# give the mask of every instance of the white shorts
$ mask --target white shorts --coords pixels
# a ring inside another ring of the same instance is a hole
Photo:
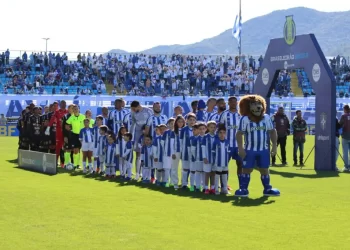
[[[154,162],[153,167],[154,169],[161,170],[163,169],[163,162]]]
[[[93,148],[93,156],[94,158],[98,158],[99,157],[98,154],[98,148]]]
[[[195,167],[195,171],[202,172],[203,170],[203,164],[205,163],[201,162],[194,162]]]
[[[190,168],[190,161],[182,161],[182,169],[185,170],[189,170]]]
[[[100,163],[104,163],[105,161],[105,155],[100,155],[98,156],[99,160]]]
[[[171,169],[172,163],[172,157],[164,156],[163,159],[163,169]]]
[[[214,169],[212,164],[211,163],[207,164],[204,164],[203,162],[203,171],[206,173],[211,173]]]
[[[228,171],[228,167],[219,167],[215,166],[215,170],[213,171],[219,172]]]
[[[191,171],[196,171],[196,166],[195,162],[191,161],[190,162],[190,171],[193,172]]]
[[[92,142],[87,143],[83,142],[82,141],[82,146],[81,150],[84,152],[90,151],[93,152],[94,148],[94,143]]]

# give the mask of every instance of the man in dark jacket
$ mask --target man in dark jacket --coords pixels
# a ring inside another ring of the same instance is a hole
[[[302,118],[302,114],[301,110],[296,110],[296,115],[293,120],[292,124],[293,130],[293,139],[294,147],[293,154],[294,162],[294,166],[297,166],[298,161],[297,159],[297,155],[298,147],[300,153],[299,160],[300,166],[304,166],[303,159],[304,144],[306,139],[305,140],[305,136],[307,129],[307,125],[306,121]]]
[[[278,138],[277,141],[277,146],[280,146],[281,154],[282,165],[287,165],[286,156],[286,147],[287,137],[290,133],[290,123],[288,118],[284,112],[284,108],[279,106],[278,110],[271,118],[275,128],[277,131]],[[274,167],[276,160],[276,156],[272,156],[272,164]]]

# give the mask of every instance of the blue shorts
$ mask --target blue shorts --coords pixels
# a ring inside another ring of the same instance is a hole
[[[256,166],[260,168],[269,168],[270,164],[270,151],[268,150],[258,151],[246,150],[246,156],[243,161],[243,168],[253,168]]]
[[[241,161],[241,158],[238,154],[238,147],[230,147],[230,153],[229,157],[232,159],[239,161]]]

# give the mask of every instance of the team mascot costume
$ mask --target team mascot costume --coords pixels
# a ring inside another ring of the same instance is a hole
[[[263,196],[279,196],[281,192],[277,189],[274,189],[270,184],[269,165],[270,167],[270,153],[275,156],[277,148],[277,133],[273,126],[270,116],[265,114],[266,108],[266,102],[264,98],[258,95],[245,95],[239,102],[239,112],[242,117],[241,118],[238,130],[236,135],[236,139],[238,144],[238,154],[243,160],[243,173],[241,179],[241,184],[240,189],[235,192],[235,196],[240,197],[247,197],[249,194],[248,188],[252,171],[257,166],[261,174],[261,179],[263,186]],[[269,137],[272,143],[271,152],[269,149]],[[243,145],[243,136],[245,140]]]

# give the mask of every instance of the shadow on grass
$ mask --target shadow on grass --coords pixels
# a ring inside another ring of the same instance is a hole
[[[15,159],[11,160],[7,160],[8,163],[14,164],[18,163],[18,159]]]
[[[146,184],[139,181],[132,180],[128,181],[123,180],[119,177],[112,179],[108,179],[98,174],[85,174],[81,171],[68,171],[63,169],[59,169],[58,174],[66,173],[74,177],[80,176],[80,177],[88,179],[92,179],[103,182],[112,182],[116,183],[120,187],[134,186],[140,188],[160,192],[164,194],[177,196],[182,197],[186,197],[192,199],[216,201],[224,203],[232,203],[233,206],[248,207],[264,205],[268,205],[274,203],[275,201],[268,197],[262,197],[254,199],[248,197],[246,198],[241,198],[235,197],[231,195],[227,196],[223,195],[206,195],[201,192],[191,192],[187,189],[188,190],[179,188],[178,191],[171,187],[167,188],[158,186],[154,184]]]
[[[13,167],[16,169],[23,170],[34,173],[36,173],[48,176],[55,176],[55,174],[53,174],[45,173],[41,171],[37,171],[33,169],[29,169],[20,167],[18,166]]]
[[[308,178],[312,179],[317,178],[326,178],[339,177],[339,172],[333,171],[315,171],[315,173],[313,174],[306,174],[291,172],[281,172],[270,168],[270,173],[272,174],[279,175],[285,178],[293,178],[297,177],[302,178]],[[310,169],[300,168],[302,169],[297,169],[297,171],[301,171],[306,170],[312,171],[314,169]]]

